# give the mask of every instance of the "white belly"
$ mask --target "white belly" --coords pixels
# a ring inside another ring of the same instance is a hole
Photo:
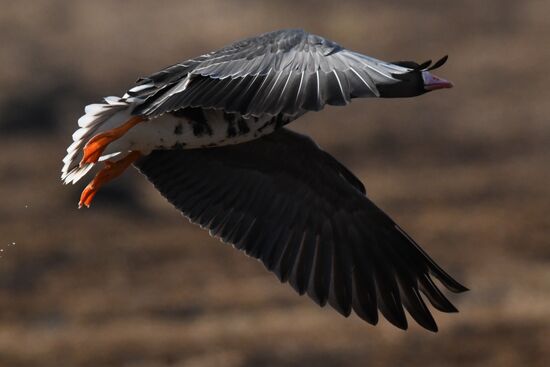
[[[260,117],[251,117],[247,118],[234,114],[229,115],[220,110],[202,110],[201,119],[194,119],[202,121],[195,121],[187,117],[167,113],[157,118],[140,123],[131,129],[121,138],[109,145],[106,154],[129,151],[138,150],[145,154],[157,149],[186,149],[201,148],[237,144],[252,140],[271,133],[278,127],[289,122],[291,118],[287,117],[283,118],[270,116]]]

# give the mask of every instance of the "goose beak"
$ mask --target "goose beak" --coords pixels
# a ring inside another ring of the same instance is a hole
[[[423,71],[422,76],[424,84],[424,89],[427,91],[437,90],[438,89],[451,88],[453,87],[453,83],[442,78],[436,76],[427,71]]]

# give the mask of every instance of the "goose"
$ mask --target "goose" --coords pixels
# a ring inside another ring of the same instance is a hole
[[[103,102],[86,106],[63,162],[61,178],[65,184],[76,183],[95,167],[100,169],[81,194],[79,205],[88,207],[101,186],[120,175],[131,165],[135,166],[171,204],[193,223],[209,230],[210,234],[259,260],[283,282],[288,282],[299,295],[306,294],[321,307],[328,304],[346,318],[353,312],[360,318],[373,325],[378,323],[380,314],[398,328],[408,329],[407,313],[423,328],[436,332],[438,327],[427,304],[442,312],[458,312],[443,292],[442,287],[457,294],[468,289],[447,273],[398,225],[370,200],[362,183],[356,176],[308,137],[289,130],[285,126],[310,111],[319,111],[326,105],[345,106],[354,98],[373,97],[385,98],[414,97],[436,90],[453,87],[452,83],[430,72],[446,63],[447,55],[433,64],[429,61],[420,64],[409,61],[385,62],[347,49],[332,41],[304,31],[291,29],[272,32],[239,41],[220,49],[168,67],[139,80],[121,97],[106,97]]]

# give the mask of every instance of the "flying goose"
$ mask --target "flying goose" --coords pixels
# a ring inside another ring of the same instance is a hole
[[[239,41],[221,49],[171,66],[138,81],[121,97],[106,97],[103,103],[87,105],[63,161],[62,177],[63,183],[76,183],[96,165],[101,169],[82,193],[78,206],[89,206],[100,186],[118,176],[131,164],[143,173],[163,195],[191,221],[209,230],[211,234],[258,259],[283,282],[287,282],[301,295],[305,293],[322,307],[327,303],[347,318],[353,310],[362,319],[374,325],[379,321],[378,309],[389,322],[402,329],[407,329],[406,310],[419,325],[436,332],[437,326],[424,300],[442,312],[457,312],[433,279],[454,293],[468,290],[439,267],[409,235],[367,197],[364,186],[356,176],[307,137],[282,127],[307,112],[320,110],[326,105],[347,105],[355,97],[414,97],[434,90],[453,87],[451,83],[429,72],[445,64],[446,56],[431,66],[431,61],[420,64],[408,61],[386,62],[346,49],[336,43],[301,30],[282,30]]]

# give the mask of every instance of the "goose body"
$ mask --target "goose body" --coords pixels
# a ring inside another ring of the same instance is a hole
[[[459,292],[466,289],[446,273],[396,224],[367,198],[363,184],[347,169],[306,137],[292,132],[284,126],[308,112],[321,110],[325,105],[346,105],[355,97],[412,97],[453,85],[429,72],[445,63],[446,57],[435,63],[386,62],[348,50],[336,43],[300,30],[282,30],[243,40],[213,52],[173,65],[140,80],[121,97],[106,97],[105,102],[87,106],[63,162],[62,181],[74,184],[104,160],[104,166],[83,192],[80,204],[88,206],[101,185],[117,176],[133,163],[171,203],[193,222],[209,229],[212,234],[259,259],[284,282],[288,281],[299,294],[306,293],[321,306],[328,303],[346,317],[353,311],[369,323],[377,324],[379,311],[392,323],[401,328],[408,327],[404,309],[423,327],[436,331],[437,326],[421,294],[436,308],[445,312],[457,311],[433,281],[434,276],[450,291]]]

